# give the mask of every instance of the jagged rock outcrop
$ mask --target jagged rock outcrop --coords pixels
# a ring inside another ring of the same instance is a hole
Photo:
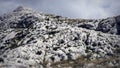
[[[89,68],[93,67],[97,68],[102,67],[119,67],[120,65],[120,57],[119,59],[120,53],[120,16],[112,17],[105,19],[94,20],[90,19],[89,20],[85,19],[72,19],[65,17],[49,14],[40,13],[31,9],[22,7],[19,7],[12,12],[8,14],[6,14],[0,17],[0,63],[0,67],[8,67],[26,68],[30,67],[30,68],[34,67],[37,68],[52,67],[54,68],[59,67],[63,68],[64,67],[71,67],[75,68],[79,67],[83,68],[85,67]],[[95,61],[99,61],[97,62],[95,64]]]

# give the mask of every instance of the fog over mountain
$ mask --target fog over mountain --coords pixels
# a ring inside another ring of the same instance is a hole
[[[114,16],[119,15],[120,15],[120,0],[0,0],[0,14],[2,14],[8,12],[9,12],[15,8],[21,5],[22,6],[24,6],[32,8],[41,12],[50,13],[64,16],[74,18],[90,18],[88,19],[95,18],[105,18]]]

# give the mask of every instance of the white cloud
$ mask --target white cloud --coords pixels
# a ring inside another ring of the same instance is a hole
[[[19,5],[21,5],[25,6],[30,7],[39,11],[45,12],[48,13],[56,14],[69,17],[76,18],[102,18],[118,15],[120,14],[120,0],[1,0],[0,3],[0,9],[3,9],[1,10],[0,11],[1,13],[6,12],[9,10],[12,11],[12,9]]]

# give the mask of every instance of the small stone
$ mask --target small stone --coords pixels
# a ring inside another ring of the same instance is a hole
[[[3,55],[4,58],[8,57],[6,56],[8,55]]]
[[[53,62],[55,59],[53,56],[49,58],[52,60]]]
[[[4,63],[4,59],[2,58],[0,58],[0,63]]]
[[[68,58],[68,60],[72,60],[72,55],[69,53],[66,54]]]
[[[41,55],[42,53],[42,51],[37,51],[36,53],[37,55]]]
[[[72,47],[69,45],[67,45],[67,47]]]
[[[21,63],[21,61],[19,60],[16,62]]]
[[[56,50],[60,47],[54,47],[53,50],[58,51]]]
[[[64,43],[64,40],[62,39],[60,40],[58,40],[59,45],[60,44]]]
[[[78,37],[74,37],[73,41],[78,40]]]
[[[5,48],[6,47],[2,46],[1,45],[0,50]]]
[[[93,43],[92,46],[94,47],[98,44],[95,43]]]

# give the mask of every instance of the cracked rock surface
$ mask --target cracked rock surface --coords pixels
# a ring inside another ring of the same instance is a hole
[[[72,19],[65,17],[55,15],[51,14],[46,14],[35,11],[29,8],[21,7],[16,8],[13,12],[0,16],[0,68],[51,68],[70,68],[68,67],[75,68],[100,68],[113,67],[117,67],[119,68],[120,64],[120,16],[112,17],[104,19],[100,19],[96,20],[92,19]]]

